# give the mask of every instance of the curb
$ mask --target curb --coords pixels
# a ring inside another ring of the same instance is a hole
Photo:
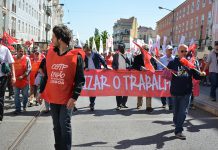
[[[212,105],[201,100],[196,100],[195,99],[194,104],[196,107],[208,112],[216,116],[218,116],[218,108],[213,106],[214,105]]]

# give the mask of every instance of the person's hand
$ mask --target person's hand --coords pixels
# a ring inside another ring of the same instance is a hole
[[[41,106],[43,99],[41,98],[41,94],[39,93],[36,99],[36,100]]]
[[[141,65],[141,70],[144,71],[146,70],[146,68],[142,66]]]
[[[23,76],[19,76],[18,79],[18,80],[22,80],[23,78]]]
[[[12,77],[11,80],[12,85],[14,85],[16,81],[16,78],[14,77]]]
[[[67,106],[66,104],[67,108],[68,109],[72,109],[76,104],[76,100],[72,98],[71,97],[68,101]]]
[[[206,76],[206,74],[203,70],[203,72],[200,72],[200,76]]]

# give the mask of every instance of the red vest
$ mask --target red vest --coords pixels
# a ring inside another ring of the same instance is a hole
[[[20,80],[16,79],[20,76],[24,75],[25,71],[26,73],[27,67],[27,60],[26,56],[21,56],[23,57],[18,59],[19,58],[15,57],[14,58],[15,63],[14,61],[15,74],[16,78],[15,87],[19,88],[23,88],[28,85],[28,80],[26,75],[22,80]]]
[[[70,51],[66,54],[62,56],[58,56],[56,52],[54,52],[53,48],[50,48],[47,55],[46,60],[46,65],[48,78],[45,89],[42,94],[42,98],[43,98],[50,103],[57,104],[67,104],[68,100],[72,97],[73,90],[75,82],[75,78],[77,62],[77,56],[79,52],[83,57],[84,59],[85,53],[81,50],[72,50]]]
[[[35,78],[36,74],[37,73],[41,62],[43,58],[44,57],[39,56],[39,58],[36,62],[33,57],[31,60],[31,64],[32,68],[30,75],[30,85],[34,85]]]

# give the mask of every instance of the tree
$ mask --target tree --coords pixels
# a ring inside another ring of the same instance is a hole
[[[101,37],[103,41],[103,49],[106,50],[106,41],[108,37],[108,32],[106,30],[101,33]]]

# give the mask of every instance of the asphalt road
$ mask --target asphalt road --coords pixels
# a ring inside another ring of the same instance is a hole
[[[72,115],[72,128],[73,132],[72,149],[77,150],[111,150],[115,149],[142,150],[153,150],[157,149],[170,150],[217,150],[218,144],[218,118],[199,109],[190,111],[185,123],[185,128],[184,133],[188,138],[185,140],[176,139],[173,133],[174,127],[172,121],[172,113],[167,110],[160,108],[161,104],[159,99],[153,99],[153,107],[156,109],[151,113],[145,113],[145,102],[143,108],[139,111],[135,109],[136,105],[136,97],[129,97],[127,104],[129,108],[124,110],[118,111],[114,109],[116,105],[115,97],[98,97],[96,100],[96,109],[94,112],[90,112],[88,108],[89,102],[88,98],[81,98],[78,101],[77,106],[80,110]],[[30,129],[21,139],[15,148],[18,150],[53,150],[54,140],[52,126],[52,121],[49,115],[42,114],[36,121]],[[0,126],[0,150],[8,149],[9,146],[13,144],[16,139],[37,112],[40,107],[35,107],[29,108],[27,112],[15,117],[11,112],[13,109],[9,108],[6,112],[5,118],[3,122]]]

